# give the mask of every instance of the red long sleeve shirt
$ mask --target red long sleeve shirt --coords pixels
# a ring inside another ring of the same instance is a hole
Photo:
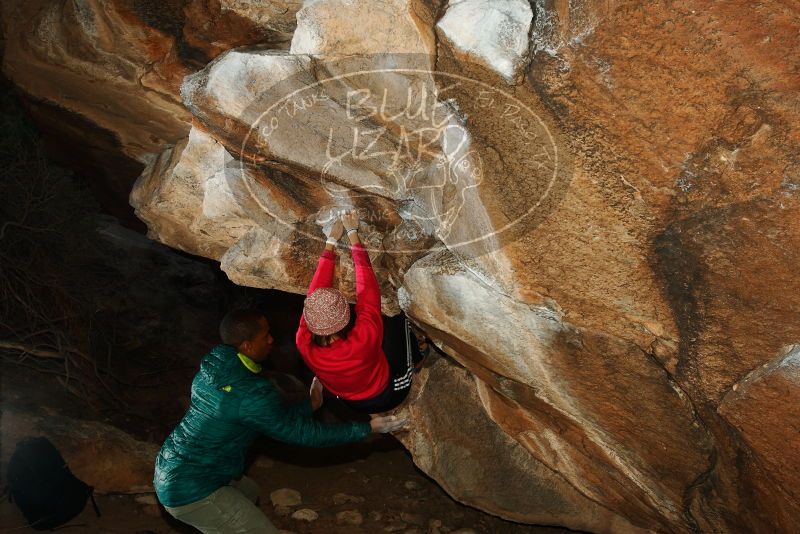
[[[380,289],[367,253],[361,244],[356,244],[351,247],[355,269],[356,285],[355,324],[345,339],[337,340],[327,347],[320,347],[312,342],[312,336],[302,315],[296,337],[297,347],[306,364],[316,375],[327,390],[343,399],[358,400],[374,397],[388,385],[389,369],[387,359],[382,349],[383,331],[380,303]],[[321,256],[307,294],[320,287],[331,287],[333,279],[336,256],[334,252],[325,250]]]

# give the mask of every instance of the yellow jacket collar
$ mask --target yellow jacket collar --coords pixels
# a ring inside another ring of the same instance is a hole
[[[247,356],[239,352],[237,354],[243,365],[249,370],[254,373],[258,373],[262,370],[262,366],[258,363],[255,362]]]

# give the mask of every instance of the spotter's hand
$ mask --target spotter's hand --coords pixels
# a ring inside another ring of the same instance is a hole
[[[370,423],[373,433],[390,433],[404,430],[408,430],[408,420],[404,418],[399,418],[393,415],[391,416],[385,416],[375,417],[371,419]]]
[[[315,376],[312,381],[309,393],[310,393],[310,399],[312,411],[315,411],[321,407],[323,403],[323,387],[319,379]]]

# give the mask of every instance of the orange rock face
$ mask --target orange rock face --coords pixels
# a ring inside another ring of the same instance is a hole
[[[288,48],[296,22],[294,16],[301,4],[292,0],[257,6],[252,2],[235,0],[149,1],[133,0],[52,2],[47,0],[21,1],[11,0],[0,5],[5,42],[2,72],[21,89],[27,106],[40,125],[53,156],[88,178],[100,178],[104,185],[95,187],[107,207],[122,218],[127,214],[119,205],[147,161],[154,155],[187,136],[192,118],[182,105],[179,91],[183,77],[199,69],[222,52],[235,46],[263,43],[276,48]]]
[[[509,2],[417,0],[293,3],[224,0],[162,5],[134,2],[3,5],[7,35],[5,71],[24,91],[81,115],[118,138],[118,149],[146,165],[129,198],[154,239],[217,260],[236,283],[303,292],[322,246],[319,224],[334,210],[355,205],[365,214],[362,230],[382,282],[385,313],[408,312],[450,357],[423,371],[407,409],[416,427],[404,440],[419,464],[457,499],[516,520],[558,524],[599,532],[794,532],[800,519],[796,425],[800,408],[795,346],[800,340],[800,15],[792,3],[684,0],[665,4],[608,0]],[[342,260],[336,283],[352,287],[352,268]]]

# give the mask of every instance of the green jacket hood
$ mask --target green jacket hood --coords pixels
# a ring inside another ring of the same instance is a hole
[[[238,357],[238,352],[236,348],[230,345],[221,344],[216,346],[202,359],[200,367],[200,374],[204,382],[216,389],[233,384],[243,379],[253,376],[253,373],[246,368]]]

